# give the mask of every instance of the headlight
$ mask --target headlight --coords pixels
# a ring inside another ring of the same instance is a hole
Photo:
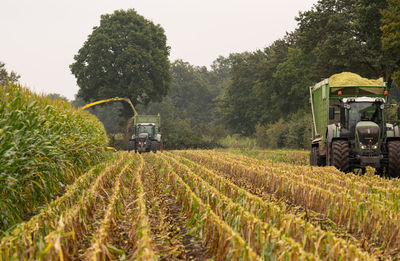
[[[368,146],[366,145],[360,144],[360,148],[363,149],[363,150],[368,148]],[[378,148],[378,144],[376,144],[369,147],[371,149],[377,149]]]

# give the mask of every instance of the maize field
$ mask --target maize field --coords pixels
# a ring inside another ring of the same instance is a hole
[[[400,186],[398,179],[387,179],[374,175],[371,168],[364,176],[350,173],[345,174],[332,167],[313,167],[301,163],[302,153],[288,152],[278,156],[268,151],[259,151],[254,155],[226,150],[185,150],[143,154],[116,152],[100,163],[92,167],[68,186],[64,194],[52,201],[36,215],[3,234],[0,243],[0,260],[231,260],[377,260],[398,258],[400,251],[400,212],[399,208]]]
[[[0,86],[0,231],[5,232],[17,224],[30,218],[41,211],[42,206],[64,193],[67,184],[71,183],[91,166],[96,164],[105,158],[105,147],[108,142],[108,138],[103,126],[96,117],[87,112],[73,108],[70,103],[60,100],[53,100],[43,95],[34,94],[27,89],[17,85],[8,83]]]

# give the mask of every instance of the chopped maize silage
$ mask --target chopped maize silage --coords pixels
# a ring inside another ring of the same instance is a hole
[[[383,86],[384,84],[382,78],[378,79],[372,79],[364,78],[357,74],[349,72],[343,72],[341,73],[336,74],[332,75],[329,79],[329,82],[330,86],[379,86]]]

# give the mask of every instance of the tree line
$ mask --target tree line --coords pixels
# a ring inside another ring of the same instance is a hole
[[[162,103],[150,106],[152,112],[161,111],[166,121],[166,134],[170,135],[177,147],[192,146],[196,144],[211,145],[203,141],[212,141],[216,143],[222,136],[230,134],[238,134],[249,137],[255,137],[259,146],[271,148],[308,148],[311,130],[311,122],[308,87],[336,73],[347,71],[353,72],[369,78],[378,78],[383,77],[390,87],[390,96],[400,102],[400,96],[396,83],[400,78],[400,39],[398,33],[400,29],[400,5],[398,1],[366,0],[321,0],[309,10],[301,13],[296,18],[298,25],[294,31],[287,34],[262,50],[232,54],[227,57],[220,57],[214,61],[209,71],[204,67],[196,67],[182,61],[175,61],[171,66],[171,82],[170,91]],[[184,136],[182,130],[188,132]],[[185,141],[188,137],[192,137],[189,141]]]
[[[70,67],[80,88],[74,104],[79,106],[91,101],[119,96],[130,98],[139,112],[143,114],[161,114],[163,139],[167,148],[207,148],[220,146],[223,138],[230,135],[256,138],[258,146],[270,148],[309,148],[311,123],[308,87],[336,73],[348,71],[370,78],[383,77],[390,87],[390,96],[399,102],[400,94],[395,81],[400,81],[400,2],[395,0],[320,0],[308,11],[300,12],[296,18],[297,28],[263,49],[240,53],[233,53],[226,57],[219,56],[209,68],[190,64],[181,60],[169,62],[169,48],[166,43],[166,35],[161,25],[156,25],[133,10],[118,10],[111,14],[102,15],[100,25],[95,28],[74,58],[75,62]],[[103,122],[109,133],[123,132],[127,119],[131,113],[129,108],[121,104],[110,104],[92,110]]]

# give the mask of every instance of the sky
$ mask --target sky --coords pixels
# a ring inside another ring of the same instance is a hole
[[[70,73],[69,65],[74,62],[73,57],[83,45],[94,26],[99,26],[100,14],[111,13],[115,10],[133,8],[139,13],[156,24],[160,24],[164,29],[168,40],[167,44],[171,47],[170,60],[181,59],[194,65],[209,67],[218,56],[226,56],[231,53],[261,50],[297,27],[295,19],[299,12],[309,10],[318,0],[196,0],[56,0],[0,0],[0,61],[5,62],[7,71],[14,71],[21,76],[20,82],[32,90],[39,93],[58,93],[72,100],[79,89],[75,77]]]

